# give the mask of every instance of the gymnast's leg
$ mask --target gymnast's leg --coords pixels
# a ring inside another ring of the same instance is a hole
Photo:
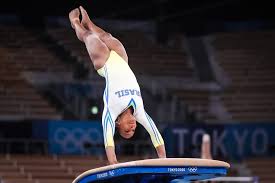
[[[91,59],[95,69],[97,70],[104,66],[104,65],[108,58],[110,54],[110,51],[106,44],[94,33],[88,29],[85,28],[80,22],[79,17],[80,13],[78,8],[76,8],[69,13],[69,17],[72,27],[75,31],[76,35],[80,41],[84,42],[87,50]]]
[[[110,50],[113,50],[119,55],[128,63],[128,57],[125,49],[123,45],[119,40],[114,37],[109,33],[105,31],[93,23],[90,19],[88,15],[86,10],[81,6],[80,5],[81,16],[82,14],[82,19],[81,23],[83,26],[84,27],[89,30],[93,33],[99,36],[99,37],[106,45]]]

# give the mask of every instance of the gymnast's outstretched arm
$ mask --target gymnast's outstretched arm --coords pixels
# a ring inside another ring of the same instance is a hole
[[[115,150],[114,146],[107,146],[105,149],[105,150],[109,164],[117,164],[118,162],[116,157]]]
[[[105,105],[103,110],[102,119],[102,123],[104,142],[105,150],[107,158],[109,162],[109,164],[114,164],[118,163],[116,156],[115,149],[114,139],[113,138],[115,129],[115,125],[113,121],[114,120],[110,120],[111,118],[111,114],[109,113],[108,112],[105,101],[104,99],[104,103]],[[110,115],[109,117],[107,116]]]
[[[157,152],[159,158],[166,158],[166,154],[165,145],[162,137],[154,122],[150,116],[145,112],[144,108],[138,111],[137,120],[142,126],[146,129],[150,136],[153,144]]]

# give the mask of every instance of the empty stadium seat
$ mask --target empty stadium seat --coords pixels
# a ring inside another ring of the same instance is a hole
[[[0,51],[2,57],[0,65],[0,113],[2,118],[7,119],[23,119],[27,118],[32,119],[60,119],[61,117],[53,106],[50,105],[48,101],[41,96],[25,79],[23,76],[23,72],[26,71],[21,66],[25,67],[25,65],[20,65],[20,57],[12,57],[13,51],[9,50],[12,48],[1,48]],[[8,31],[4,34],[14,34]],[[22,56],[26,54],[22,52]],[[32,58],[27,59],[32,61]],[[31,62],[30,65],[34,65]],[[39,64],[41,68],[41,63],[39,63]]]
[[[154,43],[147,38],[144,33],[136,31],[123,31],[116,34],[117,38],[123,43],[127,51],[129,58],[129,64],[136,74],[141,74],[158,76],[160,75],[189,77],[190,78],[196,77],[195,72],[193,66],[189,63],[189,59],[184,51],[179,49],[179,50],[164,48],[159,47],[158,44]],[[81,59],[81,61],[91,64],[90,58],[84,45],[80,43],[76,37],[74,32],[69,29],[60,27],[48,27],[48,33],[62,46],[71,53],[71,55]]]
[[[247,159],[244,161],[247,166],[251,171],[251,174],[254,176],[258,176],[259,178],[259,182],[268,183],[274,182],[275,178],[275,173],[274,175],[275,167],[275,158],[262,158],[258,157],[260,158],[251,158]]]
[[[273,104],[275,102],[274,89],[275,72],[274,74],[275,65],[273,61],[275,57],[275,53],[271,50],[274,46],[275,36],[275,31],[249,31],[251,32],[243,31],[245,32],[223,33],[219,33],[212,35],[213,39],[211,43],[214,49],[214,56],[215,60],[223,70],[225,74],[231,81],[222,94],[222,100],[228,111],[232,117],[231,121],[274,121],[275,117],[274,113],[275,107]]]

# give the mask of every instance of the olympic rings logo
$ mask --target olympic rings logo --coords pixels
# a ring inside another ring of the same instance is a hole
[[[98,129],[90,128],[86,129],[82,128],[76,128],[72,129],[64,128],[58,128],[54,133],[53,139],[56,144],[60,145],[62,153],[63,152],[69,153],[80,152],[85,152],[84,143],[89,143],[91,144],[100,143],[102,138],[102,134],[100,133]]]
[[[197,167],[190,167],[189,166],[188,171],[193,173],[197,171]]]

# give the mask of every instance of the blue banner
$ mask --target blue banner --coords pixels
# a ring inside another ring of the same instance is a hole
[[[254,124],[244,124],[208,125],[209,124],[178,125],[168,126],[163,132],[164,140],[165,138],[167,152],[169,156],[178,157],[200,157],[201,151],[202,135],[207,132],[211,138],[211,149],[213,157],[220,157],[232,159],[240,159],[255,156],[270,156],[275,155],[274,151],[275,143],[275,124],[267,123],[269,124],[260,124],[262,123]]]
[[[275,124],[269,123],[246,123],[244,124],[238,123],[230,124],[181,124],[167,125],[162,132],[168,157],[201,157],[201,152],[202,136],[206,133],[210,135],[211,139],[211,148],[212,156],[215,157],[230,159],[240,159],[258,156],[275,156]],[[49,148],[49,153],[56,154],[104,154],[104,145],[101,122],[96,121],[77,121],[60,120],[56,121],[38,122],[33,124],[33,137],[35,138],[48,140]]]
[[[49,121],[48,126],[48,132],[49,152],[56,154],[101,154],[103,148],[98,147],[101,145],[104,146],[103,144],[102,127],[100,122],[90,121]]]

